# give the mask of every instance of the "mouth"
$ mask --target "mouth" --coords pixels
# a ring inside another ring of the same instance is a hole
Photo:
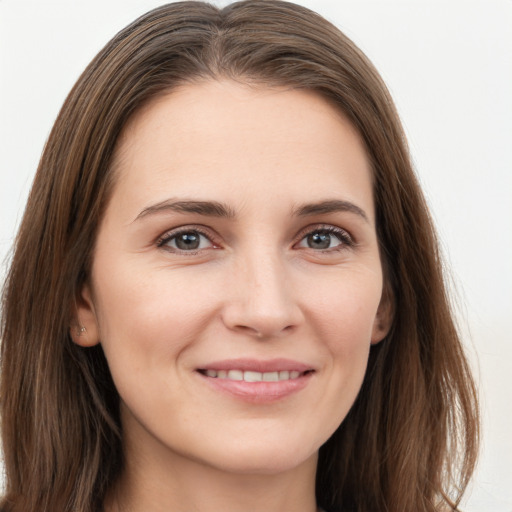
[[[237,399],[254,403],[268,403],[283,399],[302,390],[307,386],[315,372],[314,368],[299,362],[282,359],[267,361],[262,361],[246,359],[233,360],[211,363],[202,368],[197,368],[197,372],[214,390],[226,393]]]
[[[263,372],[247,370],[245,371],[238,369],[223,370],[207,369],[199,369],[199,373],[211,378],[230,380],[234,381],[255,382],[274,382],[294,380],[313,372],[314,370],[299,371],[297,370],[284,370],[268,372]]]

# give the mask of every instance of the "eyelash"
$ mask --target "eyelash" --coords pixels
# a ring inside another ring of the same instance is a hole
[[[191,225],[174,230],[165,234],[158,239],[156,244],[158,248],[161,248],[170,252],[179,254],[194,255],[205,249],[191,250],[186,250],[188,251],[172,248],[167,248],[164,246],[180,235],[184,234],[193,233],[197,233],[203,236],[209,240],[215,247],[216,244],[214,238],[211,233],[200,226]]]
[[[321,254],[341,251],[355,247],[356,244],[352,236],[345,229],[330,225],[316,225],[314,226],[309,226],[300,231],[296,238],[296,242],[294,242],[294,246],[303,241],[308,236],[315,233],[319,233],[331,235],[335,235],[340,242],[339,246],[316,251]],[[157,247],[173,253],[191,255],[197,254],[206,249],[190,250],[181,250],[176,248],[164,247],[170,242],[182,234],[197,233],[205,238],[214,245],[208,249],[215,248],[216,244],[215,240],[210,231],[206,230],[200,226],[191,225],[168,232],[159,238],[156,243]]]
[[[315,251],[315,252],[322,253],[337,252],[352,248],[356,245],[352,236],[344,229],[330,225],[317,225],[313,227],[309,226],[302,230],[297,237],[298,241],[295,243],[299,243],[309,235],[315,233],[319,233],[331,235],[335,235],[341,243],[339,246],[322,250]]]

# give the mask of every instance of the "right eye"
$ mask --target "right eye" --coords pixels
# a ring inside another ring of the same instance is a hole
[[[194,253],[206,249],[214,247],[213,243],[208,236],[196,229],[186,229],[165,234],[157,243],[158,247],[175,252],[183,252]]]

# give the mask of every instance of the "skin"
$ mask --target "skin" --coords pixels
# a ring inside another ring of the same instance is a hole
[[[326,101],[311,92],[248,86],[228,81],[209,81],[187,85],[151,102],[130,121],[119,140],[114,166],[117,181],[98,234],[90,279],[79,298],[78,320],[87,330],[74,341],[88,347],[101,342],[120,396],[127,467],[107,503],[107,510],[152,511],[315,511],[314,482],[318,450],[340,424],[356,398],[364,376],[371,343],[379,343],[387,333],[391,319],[390,306],[383,293],[383,276],[377,241],[370,166],[362,142],[350,123]],[[299,362],[312,369],[303,388],[274,400],[242,397],[220,389],[198,371],[214,361],[238,358],[266,361],[280,357]],[[166,201],[215,201],[225,205],[230,217],[162,208]],[[345,209],[297,214],[300,205],[344,200]],[[177,227],[200,239],[200,246],[193,250],[178,249]]]

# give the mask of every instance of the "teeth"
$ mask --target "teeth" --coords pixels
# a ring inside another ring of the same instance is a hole
[[[245,371],[244,374],[244,381],[249,382],[255,382],[262,381],[263,379],[263,374],[259,372],[249,371]]]
[[[282,371],[268,372],[244,371],[234,369],[229,371],[208,369],[205,373],[209,377],[215,378],[249,382],[258,382],[262,381],[267,382],[273,382],[296,379],[302,374],[298,371]]]

